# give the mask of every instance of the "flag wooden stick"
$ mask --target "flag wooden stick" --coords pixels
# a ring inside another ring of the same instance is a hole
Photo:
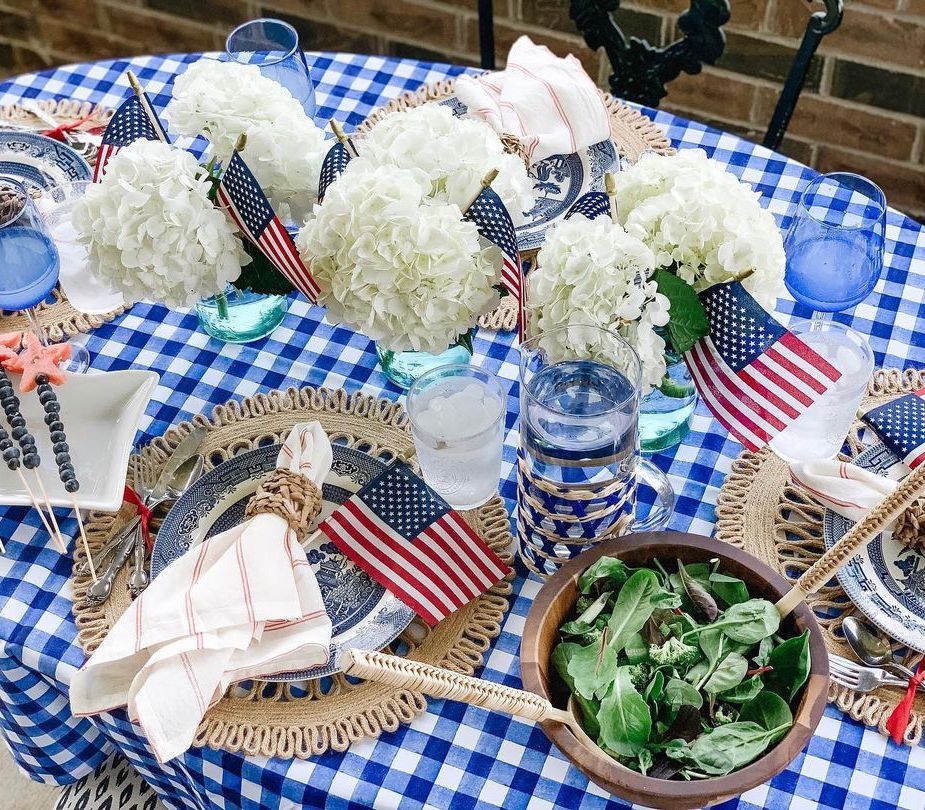
[[[493,169],[484,176],[480,182],[480,186],[478,190],[471,198],[462,210],[464,215],[465,215],[483,191],[490,186],[497,176],[500,170],[496,169]]]
[[[345,134],[341,126],[333,117],[329,122],[330,127],[338,141],[351,153],[353,157],[359,157],[358,151],[352,140]]]
[[[158,130],[162,128],[156,115],[149,105],[149,103],[137,78],[131,70],[127,70],[126,75],[129,83],[133,91],[141,103],[152,124],[156,123],[159,125],[154,129]],[[166,133],[157,132],[161,141],[166,142]],[[160,137],[163,133],[164,137]]]
[[[67,548],[53,511],[51,503],[44,484],[40,477],[37,469],[33,469],[41,493],[48,511],[48,517],[54,529],[54,537],[62,553],[67,553]]]
[[[241,152],[245,147],[247,142],[247,138],[246,133],[242,132],[239,135],[234,146],[234,152]]]
[[[82,546],[87,558],[87,563],[94,585],[97,581],[97,575],[90,550],[83,519],[78,505],[76,501],[76,497],[72,495],[72,503],[77,518]]]
[[[604,174],[605,185],[605,189],[608,199],[611,219],[614,224],[618,224],[618,216],[615,196],[616,192],[616,179],[614,173],[608,172]]]

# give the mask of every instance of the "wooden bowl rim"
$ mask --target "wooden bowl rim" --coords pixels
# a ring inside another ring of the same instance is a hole
[[[574,765],[592,780],[621,797],[645,804],[646,797],[683,801],[678,807],[694,806],[739,794],[767,782],[787,767],[812,738],[825,709],[829,677],[828,656],[821,630],[811,609],[803,602],[794,610],[794,619],[809,629],[810,672],[791,730],[767,753],[749,765],[726,776],[687,781],[648,777],[623,766],[600,751],[594,761],[599,767],[592,768],[579,754],[588,750],[566,727],[553,721],[544,721],[542,727],[547,736]],[[599,558],[606,555],[618,557],[627,552],[652,548],[655,557],[659,548],[679,544],[748,566],[758,580],[763,581],[781,597],[792,584],[758,558],[748,552],[713,538],[681,532],[663,531],[627,535],[605,541],[566,563],[542,585],[528,612],[521,643],[521,672],[524,688],[551,700],[551,695],[543,681],[536,646],[545,617],[563,594],[576,587],[579,576]],[[528,641],[535,646],[530,656]]]

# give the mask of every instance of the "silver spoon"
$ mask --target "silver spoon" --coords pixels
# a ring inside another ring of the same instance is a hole
[[[204,458],[201,454],[197,454],[180,465],[167,487],[165,496],[149,503],[148,507],[152,510],[164,503],[177,500],[201,475],[204,464]],[[140,527],[136,534],[133,569],[129,579],[129,585],[132,596],[137,596],[148,586],[150,579],[145,567],[145,546]]]
[[[844,619],[842,625],[847,643],[860,661],[868,666],[881,668],[900,673],[907,679],[914,676],[912,670],[894,661],[890,642],[885,636],[865,622],[852,615]]]

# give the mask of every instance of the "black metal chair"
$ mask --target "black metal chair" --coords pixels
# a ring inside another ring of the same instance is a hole
[[[570,0],[570,16],[591,49],[604,48],[612,68],[608,83],[614,96],[655,108],[667,93],[667,84],[682,73],[698,74],[704,64],[715,64],[725,49],[725,36],[722,30],[730,15],[729,0],[691,0],[691,8],[679,17],[678,26],[683,37],[664,47],[657,47],[637,37],[627,38],[611,16],[620,7],[620,0]],[[811,15],[805,33],[785,81],[763,143],[772,150],[778,148],[783,138],[809,71],[811,60],[824,36],[838,28],[843,16],[843,0],[820,0],[826,8]],[[492,0],[479,0],[479,20],[481,67],[491,70],[495,67]]]

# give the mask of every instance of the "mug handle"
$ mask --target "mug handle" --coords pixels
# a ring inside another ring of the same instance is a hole
[[[632,526],[632,532],[655,531],[662,529],[667,523],[673,512],[675,501],[675,496],[671,483],[665,474],[648,459],[641,458],[637,461],[636,474],[638,481],[650,487],[656,492],[656,501],[646,518],[635,520]]]

